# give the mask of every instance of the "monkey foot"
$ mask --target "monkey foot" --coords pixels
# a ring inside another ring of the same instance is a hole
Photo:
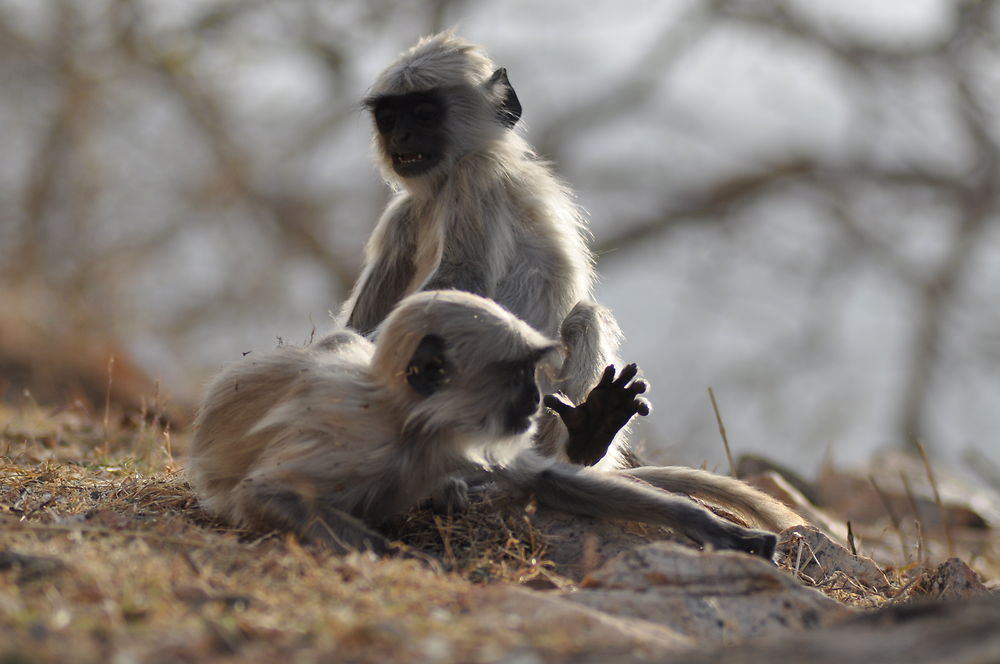
[[[562,394],[545,395],[544,404],[557,413],[567,427],[569,438],[566,451],[571,462],[583,465],[594,465],[604,457],[616,434],[636,414],[644,416],[650,412],[649,401],[637,395],[647,391],[647,383],[641,379],[634,380],[638,372],[636,364],[629,364],[621,370],[617,377],[614,365],[608,365],[599,382],[591,391],[583,403],[575,406]]]

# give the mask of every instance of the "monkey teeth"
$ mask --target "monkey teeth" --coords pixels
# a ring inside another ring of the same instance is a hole
[[[395,155],[396,159],[400,164],[407,165],[417,163],[423,161],[426,157],[421,153],[403,153]]]

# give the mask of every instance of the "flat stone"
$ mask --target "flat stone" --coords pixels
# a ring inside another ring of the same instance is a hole
[[[656,542],[625,552],[584,578],[582,590],[567,596],[570,600],[614,615],[651,621],[703,644],[722,644],[816,628],[853,615],[852,610],[801,584],[763,559],[732,552],[700,552],[666,542]]]

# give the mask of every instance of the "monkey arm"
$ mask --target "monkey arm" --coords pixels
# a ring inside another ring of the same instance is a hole
[[[649,401],[637,395],[646,391],[648,385],[642,379],[633,380],[639,371],[634,363],[623,368],[615,379],[615,365],[609,365],[605,370],[598,384],[592,389],[583,403],[575,406],[560,394],[545,395],[544,404],[557,413],[565,425],[569,435],[565,451],[571,462],[583,465],[594,465],[604,457],[615,437],[634,415],[647,416],[650,411]]]
[[[521,453],[510,467],[499,470],[501,478],[523,494],[533,494],[540,504],[566,512],[603,519],[639,521],[674,529],[700,544],[720,549],[737,550],[770,559],[776,549],[776,536],[770,533],[745,528],[720,518],[687,498],[665,492],[640,482],[620,476],[562,463],[541,457],[529,450]]]
[[[420,291],[443,290],[458,290],[495,300],[516,315],[521,313],[498,296],[496,282],[496,275],[491,275],[489,266],[497,261],[490,256],[497,249],[490,246],[492,239],[485,237],[473,237],[461,242],[446,238],[444,251],[440,262],[419,288]]]
[[[417,269],[414,230],[415,223],[412,199],[401,195],[392,201],[377,224],[366,248],[366,259],[362,272],[341,312],[341,319],[349,327],[368,337],[413,286],[414,277]]]
[[[366,336],[370,336],[377,326],[381,323],[396,304],[405,296],[414,272],[412,261],[409,257],[395,252],[385,252],[366,267],[356,285],[350,299],[345,307],[347,326]]]
[[[493,299],[483,267],[483,258],[460,247],[448,247],[454,255],[448,260],[442,260],[434,272],[420,288],[421,291],[455,289]]]

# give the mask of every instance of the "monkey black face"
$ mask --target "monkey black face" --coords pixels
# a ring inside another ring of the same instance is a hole
[[[507,129],[513,128],[521,118],[522,107],[508,79],[506,69],[500,68],[477,91],[443,88],[394,95],[387,94],[370,97],[365,104],[372,113],[386,156],[390,159],[395,173],[404,178],[417,177],[428,173],[441,163],[450,148],[448,122],[450,113],[463,114],[463,107],[468,107],[468,94],[483,95],[490,98],[496,121]],[[460,118],[464,122],[469,122],[472,118]],[[464,95],[465,101],[454,101]]]
[[[441,162],[447,146],[445,126],[446,108],[442,95],[435,91],[376,97],[368,103],[373,115],[377,130],[382,138],[383,148],[391,160],[394,171],[400,176],[406,178],[419,176],[427,173]]]
[[[509,387],[510,400],[504,413],[504,427],[509,434],[518,434],[526,432],[531,426],[535,416],[539,409],[541,397],[536,378],[536,372],[537,360],[533,358],[527,360],[509,363],[504,363],[499,367],[502,381]]]

